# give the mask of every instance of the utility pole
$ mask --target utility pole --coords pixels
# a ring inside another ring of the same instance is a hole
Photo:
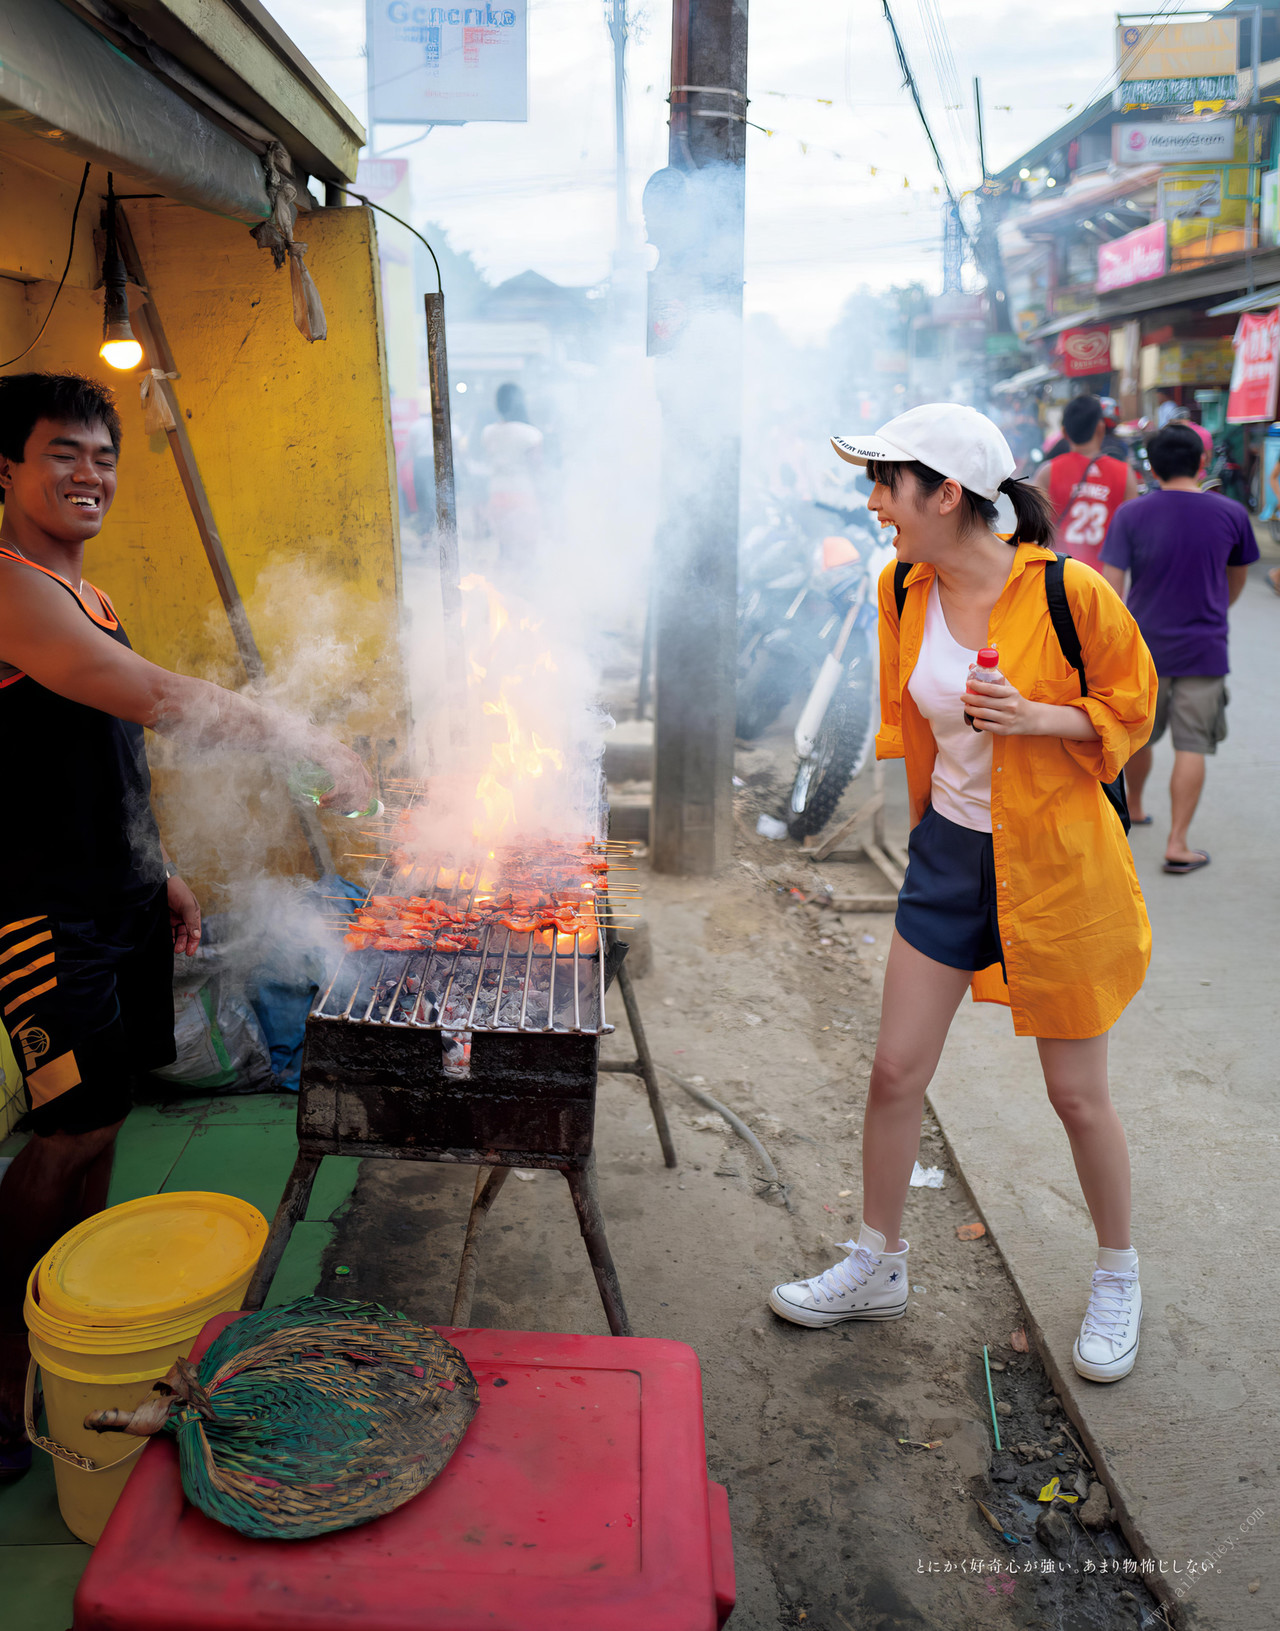
[[[736,613],[741,435],[743,234],[744,227],[748,0],[673,0],[669,163],[646,187],[646,226],[661,255],[650,284],[649,350],[662,355],[655,369],[663,419],[663,496],[653,558],[655,760],[651,825],[652,860],[656,871],[708,876],[731,857],[736,659]]]
[[[627,190],[626,114],[625,105],[626,46],[629,29],[627,0],[606,0],[608,11],[608,25],[613,44],[614,68],[616,205],[616,261],[619,266],[631,255],[630,229]]]

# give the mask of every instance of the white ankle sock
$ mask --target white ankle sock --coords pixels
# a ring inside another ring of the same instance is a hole
[[[1138,1268],[1138,1255],[1132,1247],[1122,1249],[1098,1247],[1096,1255],[1096,1266],[1110,1272],[1136,1272]]]

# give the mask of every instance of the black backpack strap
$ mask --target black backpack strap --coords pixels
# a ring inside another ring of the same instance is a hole
[[[1082,696],[1089,695],[1081,645],[1065,589],[1065,562],[1068,557],[1056,553],[1045,569],[1045,592],[1052,624],[1062,652],[1069,664],[1076,669],[1079,678]]]
[[[905,605],[906,597],[906,579],[911,568],[911,563],[899,561],[894,566],[893,584],[895,601],[898,617],[900,624]]]
[[[1089,695],[1081,645],[1065,588],[1065,556],[1055,554],[1054,559],[1045,565],[1045,592],[1052,624],[1061,649],[1069,664],[1077,670],[1082,696]],[[1131,828],[1123,770],[1113,781],[1101,784],[1103,793],[1118,815],[1126,836]]]

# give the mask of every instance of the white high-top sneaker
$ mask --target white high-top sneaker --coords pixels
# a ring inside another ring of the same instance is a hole
[[[1081,1376],[1100,1382],[1113,1382],[1129,1374],[1136,1364],[1142,1309],[1137,1253],[1131,1249],[1098,1249],[1089,1303],[1073,1352],[1074,1367]]]
[[[808,1280],[774,1286],[768,1298],[769,1305],[776,1314],[796,1324],[821,1328],[848,1320],[877,1320],[899,1318],[905,1313],[907,1297],[907,1249],[892,1253],[885,1252],[885,1236],[863,1223],[858,1240],[841,1243],[850,1255],[830,1269]]]

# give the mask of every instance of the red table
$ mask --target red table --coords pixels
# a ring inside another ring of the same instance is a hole
[[[728,1619],[735,1597],[727,1494],[707,1479],[699,1362],[692,1348],[674,1341],[439,1328],[463,1352],[479,1384],[480,1408],[449,1465],[429,1489],[392,1513],[365,1525],[306,1541],[252,1541],[205,1517],[182,1498],[175,1443],[165,1435],[146,1448],[88,1565],[75,1598],[74,1631],[545,1631],[712,1631]],[[194,1348],[195,1358],[233,1318],[233,1313],[212,1319]]]

